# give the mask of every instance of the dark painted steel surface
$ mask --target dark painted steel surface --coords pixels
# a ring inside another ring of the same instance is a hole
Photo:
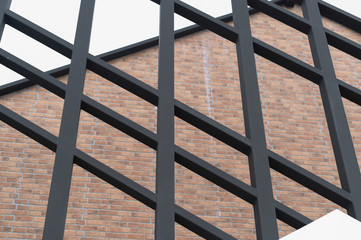
[[[174,145],[174,0],[162,0],[160,4],[160,24],[159,41],[158,86],[157,130],[158,140],[156,155],[156,199],[155,224],[155,240],[170,239],[174,239],[175,229],[174,223],[175,221],[174,197],[175,192],[174,187],[175,182],[174,175],[174,160],[175,156]]]
[[[0,63],[28,78],[0,87],[0,96],[32,85],[38,84],[60,97],[65,99],[63,116],[59,138],[55,136],[0,104],[0,120],[4,122],[52,150],[57,152],[44,235],[44,239],[61,239],[63,234],[66,211],[73,162],[148,206],[156,211],[156,239],[174,239],[174,220],[205,239],[234,239],[233,237],[174,204],[174,161],[248,202],[254,204],[258,239],[278,239],[276,218],[298,229],[312,221],[308,218],[273,199],[270,177],[270,167],[335,203],[347,209],[350,215],[360,219],[361,189],[361,179],[342,103],[341,96],[361,106],[361,90],[335,78],[327,43],[357,58],[361,59],[361,49],[360,45],[323,27],[318,6],[323,15],[360,32],[361,20],[322,1],[304,0],[303,7],[306,18],[302,18],[278,6],[282,1],[269,2],[264,0],[233,0],[235,28],[223,22],[232,20],[232,14],[219,19],[214,18],[178,0],[151,0],[161,5],[159,71],[159,90],[155,89],[130,75],[112,66],[105,61],[159,44],[157,37],[132,46],[113,51],[96,57],[88,53],[91,19],[94,1],[83,0],[82,8],[87,16],[79,17],[79,21],[76,40],[74,46],[53,34],[14,13],[8,9],[10,1],[0,1],[0,34],[6,23],[72,60],[70,65],[44,73],[0,48]],[[337,187],[266,148],[265,140],[253,52],[258,54],[303,77],[320,86],[322,96],[343,189]],[[246,137],[239,134],[182,103],[174,99],[173,66],[173,45],[174,39],[204,29],[208,29],[237,44],[243,102],[245,111]],[[157,150],[157,189],[155,194],[121,174],[79,150],[75,148],[80,108],[152,148]],[[249,156],[252,182],[250,186],[174,144],[174,115],[239,151]],[[82,94],[84,76],[86,67],[103,77],[158,107],[158,133],[156,134]],[[251,36],[249,26],[248,14],[258,10],[304,33],[309,34],[312,52],[315,59],[316,67],[311,66]],[[192,27],[173,33],[173,6],[175,12],[201,25]],[[69,86],[54,78],[69,73]],[[257,9],[246,10],[247,3]],[[58,165],[61,158],[65,165]],[[59,182],[59,173],[64,174]]]
[[[90,42],[90,37],[94,8],[95,4],[95,0],[82,0],[80,8],[74,45],[74,50],[72,54],[68,83],[66,90],[60,129],[59,134],[54,165],[49,197],[45,221],[43,236],[43,240],[50,240],[63,239],[70,187],[72,174],[74,154],[77,137],[80,116],[81,100],[84,86],[88,51]]]
[[[309,19],[312,27],[309,34],[309,40],[315,66],[322,71],[323,78],[319,85],[321,95],[328,125],[341,184],[343,189],[351,193],[351,202],[347,208],[349,214],[361,221],[361,177],[356,155],[353,144],[343,104],[338,83],[332,61],[325,32],[322,23],[321,15],[319,11],[318,2],[313,0],[304,0],[302,4],[305,17]]]
[[[232,4],[234,24],[235,29],[238,34],[238,39],[236,42],[236,46],[240,84],[241,88],[246,137],[250,139],[252,147],[249,154],[249,164],[251,180],[251,185],[257,189],[257,198],[254,203],[254,208],[257,238],[261,240],[272,239],[278,239],[278,232],[276,214],[273,198],[272,184],[267,151],[265,132],[263,123],[262,110],[257,75],[256,64],[254,54],[250,23],[247,8],[247,2],[243,0],[232,0]]]
[[[9,9],[11,4],[11,0],[4,0],[0,1],[0,39],[1,39],[3,34],[6,23],[5,22],[5,11],[6,13]]]

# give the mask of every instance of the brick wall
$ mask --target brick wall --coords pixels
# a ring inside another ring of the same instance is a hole
[[[261,57],[256,55],[257,68],[268,148],[296,163],[332,183],[340,186],[339,180],[318,86]],[[175,95],[177,99],[215,120],[244,135],[244,124],[235,48],[234,44],[208,31],[204,31],[176,40],[175,45]],[[54,159],[54,153],[0,121],[0,239],[41,239]],[[74,167],[66,226],[65,239],[153,239],[154,227],[154,211],[77,166]],[[200,217],[210,222],[238,239],[255,239],[255,233],[252,206],[176,163],[176,203]],[[155,191],[155,151],[82,111],[77,143],[78,148],[151,190]],[[175,135],[176,144],[245,182],[250,183],[247,157],[203,132],[176,118]],[[157,108],[88,70],[84,93],[94,99],[152,131],[156,132]],[[0,103],[58,136],[63,100],[38,86],[34,86],[0,98]],[[307,36],[259,12],[251,17],[252,31],[254,36],[308,63],[313,65]],[[316,219],[339,207],[280,174],[272,170],[274,198],[312,219]],[[154,47],[110,62],[111,64],[156,88],[158,48]],[[337,77],[357,87],[361,85],[361,65],[359,61],[348,55],[330,47]],[[361,108],[344,99],[345,108],[358,158],[361,161]],[[361,36],[354,32],[325,18],[325,26],[361,44]],[[202,239],[176,223],[177,240]],[[293,229],[279,221],[280,237],[290,233]],[[290,10],[302,16],[301,9],[297,6]],[[60,79],[67,82],[66,76]]]

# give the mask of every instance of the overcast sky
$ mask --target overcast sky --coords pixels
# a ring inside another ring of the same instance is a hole
[[[131,44],[158,35],[159,15],[159,6],[149,0],[97,0],[95,9],[90,49],[91,54],[98,54]],[[75,34],[76,22],[80,4],[80,0],[12,0],[11,10],[59,36],[69,42],[73,43]],[[0,47],[40,69],[44,71],[49,70],[70,63],[70,60],[40,44],[30,38],[6,25],[6,27],[0,43]],[[223,15],[231,12],[231,0],[182,0],[185,2],[215,17]],[[328,0],[326,1],[357,16],[361,17],[361,0]],[[23,78],[23,77],[2,66],[0,66],[0,85]],[[175,30],[192,24],[192,22],[176,15],[175,20]]]

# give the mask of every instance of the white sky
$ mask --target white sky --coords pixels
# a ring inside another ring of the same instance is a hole
[[[95,9],[91,41],[90,50],[91,54],[99,54],[143,40],[153,37],[158,35],[159,15],[159,6],[149,0],[97,0]],[[46,29],[59,36],[69,42],[73,43],[74,39],[78,12],[81,0],[12,0],[11,10]],[[40,69],[44,71],[52,69],[70,63],[68,59],[10,27],[6,26],[3,36],[1,40],[0,47]],[[185,2],[213,16],[217,17],[231,12],[231,0],[182,0]],[[328,2],[357,16],[361,17],[361,0],[325,0]],[[0,85],[23,78],[23,77],[0,65]],[[193,24],[191,22],[181,17],[176,15],[175,20],[175,29],[179,29]]]

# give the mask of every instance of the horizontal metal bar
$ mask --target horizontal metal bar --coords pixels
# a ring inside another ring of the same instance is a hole
[[[340,90],[341,96],[350,101],[361,106],[361,90],[345,82],[338,79],[339,88]]]
[[[256,38],[253,38],[254,49],[255,53],[281,66],[317,84],[321,81],[322,77],[320,70],[294,57]]]
[[[26,77],[30,79],[49,91],[62,98],[65,98],[65,93],[66,85],[57,79],[41,71],[22,60],[2,49],[0,49],[0,63],[21,75]]]
[[[208,117],[202,114],[177,100],[175,102],[175,116],[202,130],[212,136],[238,150],[245,154],[248,154],[250,147],[250,143],[248,139],[230,129],[229,129]],[[145,100],[157,106],[158,98],[158,90],[155,89],[145,84],[141,81],[123,72],[111,65],[95,57],[90,57],[89,60],[88,67],[96,73],[123,88],[133,93],[135,93],[144,99],[143,95],[149,95]],[[146,85],[147,89],[144,89],[144,85]]]
[[[4,96],[5,95],[10,94],[14,92],[19,91],[26,88],[36,85],[36,83],[25,78],[14,82],[12,82],[8,83],[1,86],[0,87],[0,97]]]
[[[237,239],[228,234],[224,232],[200,218],[196,216],[182,208],[176,205],[175,210],[175,219],[177,223],[178,223],[201,236],[205,239],[224,240],[235,240]]]
[[[237,32],[235,31],[233,27],[195,8],[181,1],[176,0],[175,3],[175,13],[176,13],[189,20],[223,37],[232,42],[234,42],[237,40],[238,36]]]
[[[88,56],[88,69],[117,85],[123,88],[137,96],[152,104],[156,106],[158,105],[158,90],[137,79],[115,67],[104,61],[98,58],[93,56]]]
[[[85,111],[101,120],[106,123],[125,133],[130,136],[153,149],[157,149],[157,144],[158,138],[156,134],[132,121],[127,118],[96,101],[92,99],[87,96],[83,95],[82,100],[82,104],[81,108]]]
[[[154,193],[135,182],[116,171],[77,149],[75,163],[87,170],[108,183],[129,195],[153,209],[156,208],[155,193]],[[184,209],[176,205],[175,206],[175,221],[185,227],[202,237],[206,239],[236,239],[219,229]]]
[[[327,38],[328,44],[352,56],[361,60],[361,45],[336,33],[328,29],[325,29],[326,36]]]
[[[33,123],[16,113],[4,106],[0,104],[0,120],[22,133],[36,141],[52,151],[55,152],[57,147],[57,137],[40,127]]]
[[[254,188],[225,172],[192,154],[178,146],[175,149],[176,162],[194,172],[213,183],[217,185],[239,197],[251,204],[253,204],[256,199],[257,194],[255,188]]]
[[[205,132],[226,144],[241,152],[246,155],[248,155],[250,148],[251,143],[250,143],[249,139],[234,131],[201,113],[181,102],[177,100],[175,102],[175,115],[184,121]]]
[[[359,33],[361,33],[361,19],[351,14],[332,5],[324,1],[318,0],[319,4],[319,8],[322,15],[349,28]]]
[[[201,176],[240,197],[241,197],[248,202],[253,202],[255,197],[255,193],[250,186],[247,185],[219,169],[215,170],[215,167],[185,151],[176,146],[176,162],[193,171]],[[149,141],[153,142],[150,147],[155,147],[156,141],[156,135],[142,127],[123,117],[119,117],[119,114],[103,106],[99,103],[83,95],[82,107],[91,114],[93,114],[97,117],[120,130],[124,131],[124,127],[137,133],[133,134],[129,133],[134,137],[139,134],[148,135]],[[65,86],[66,85],[55,79],[53,80],[58,81],[60,86],[54,87],[58,96],[63,97]],[[35,78],[39,79],[43,78],[48,80],[52,78],[44,73],[41,77],[39,72],[35,77]],[[2,50],[0,50],[0,60],[2,55]],[[10,60],[11,58],[5,55],[6,59]],[[42,142],[44,142],[43,138]]]
[[[76,148],[74,163],[115,187],[131,196],[147,206],[155,210],[155,206],[156,206],[154,193],[120,173],[104,164]]]
[[[174,11],[181,16],[207,29],[225,38],[230,41],[235,42],[238,36],[238,35],[231,26],[223,22],[218,19],[211,16],[179,0],[175,1]],[[160,4],[160,0],[150,0],[153,2]]]
[[[296,211],[277,201],[275,201],[276,211],[276,215],[278,219],[296,229],[298,229],[312,222],[312,220],[308,218]]]
[[[0,86],[0,97],[5,95],[8,94],[36,85],[36,83],[35,82],[25,78],[26,79],[23,79]],[[69,73],[69,66],[71,65],[66,65],[61,67],[47,71],[45,73],[56,78],[61,77]]]
[[[271,2],[266,1],[262,0],[248,0],[248,5],[262,12],[263,13],[268,15],[273,18],[278,20],[283,23],[305,34],[307,34],[308,33],[310,29],[310,25],[308,20],[301,17],[292,12],[289,11]]]
[[[72,51],[73,47],[72,44],[55,35],[51,39],[49,36],[48,31],[33,23],[19,15],[9,10],[5,14],[5,23],[14,28],[45,45],[57,52],[65,56],[70,59],[72,55]]]
[[[346,209],[351,202],[351,194],[339,188],[305,169],[296,164],[269,150],[268,150],[270,165],[271,168],[291,179],[300,184],[306,187],[314,192],[339,205]]]
[[[225,38],[226,39],[235,43],[238,37],[238,35],[234,28],[218,19],[211,16],[179,0],[175,0],[175,13],[176,13],[189,20]],[[284,11],[276,14],[281,15],[280,19],[284,20],[289,18],[289,16],[294,17],[290,20],[301,25],[296,28],[304,29],[304,25],[306,21],[302,21],[302,19],[296,15],[293,16],[292,13],[288,14]],[[281,3],[281,1],[272,1],[275,3],[275,9],[279,9],[280,7],[276,5]],[[160,3],[160,0],[150,0],[158,4]],[[297,24],[292,24],[295,28]]]

